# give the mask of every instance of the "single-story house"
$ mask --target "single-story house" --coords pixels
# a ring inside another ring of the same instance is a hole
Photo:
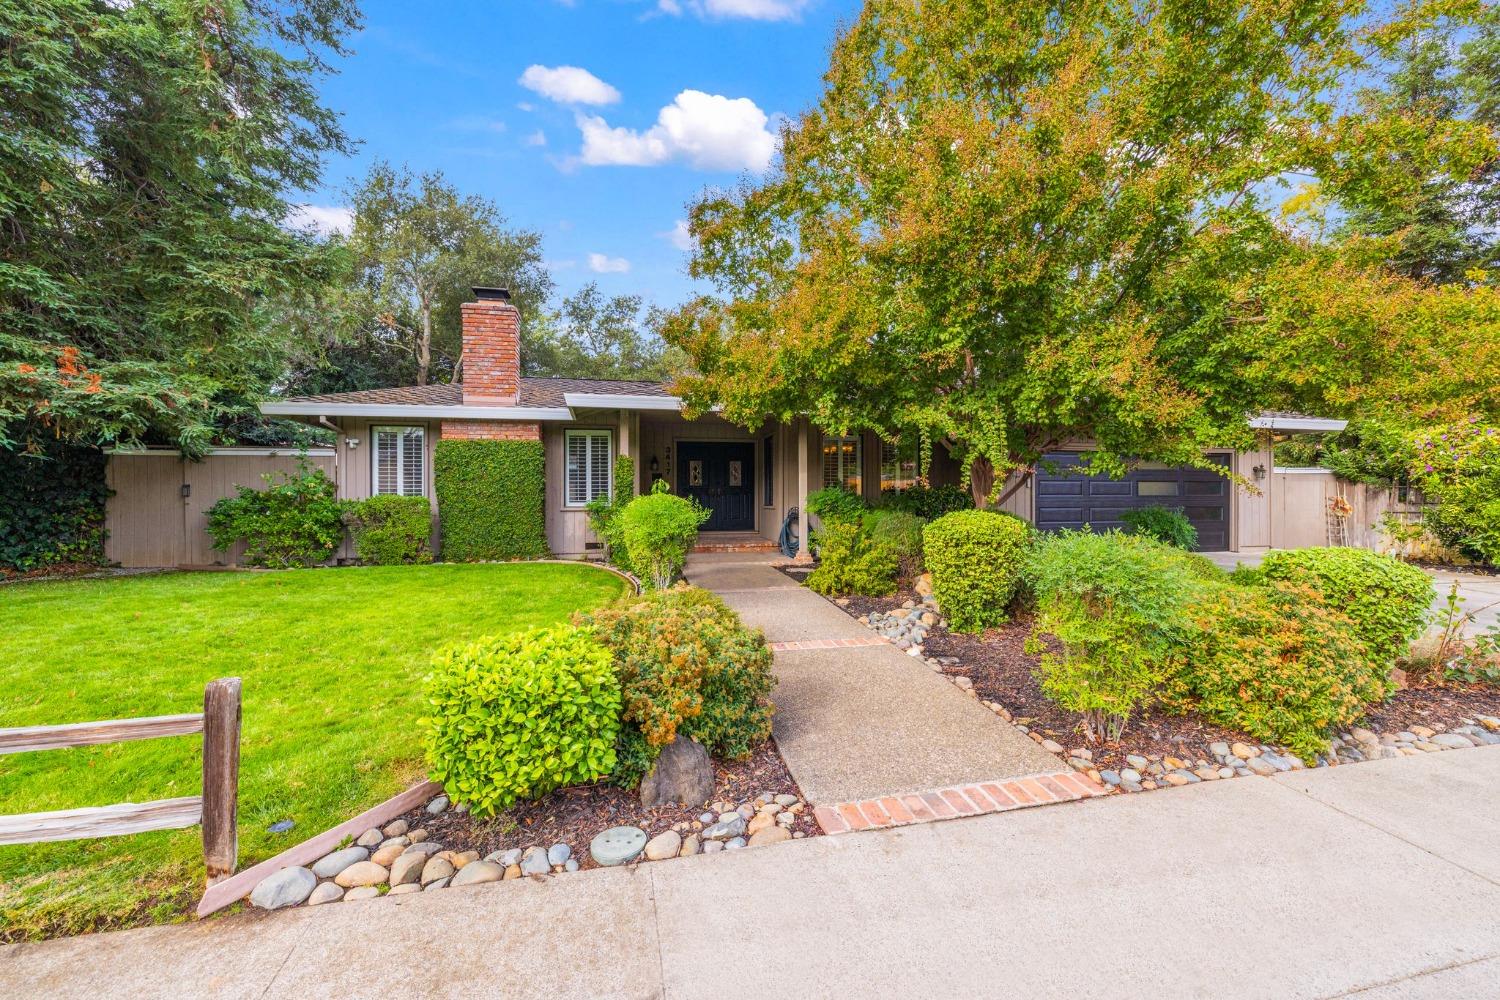
[[[434,466],[439,440],[540,441],[545,471],[544,523],[547,545],[556,557],[583,557],[599,547],[588,527],[585,504],[612,490],[617,455],[633,459],[637,493],[664,479],[677,494],[694,497],[712,512],[699,539],[704,548],[773,548],[790,509],[805,510],[808,493],[838,483],[873,500],[885,489],[909,486],[918,476],[914,443],[882,440],[873,433],[830,434],[804,420],[742,428],[711,414],[689,421],[667,386],[658,382],[526,377],[520,374],[520,316],[504,289],[475,288],[475,300],[463,305],[463,373],[461,383],[378,389],[277,399],[260,406],[266,415],[298,419],[334,432],[335,444],[314,456],[347,499],[382,493],[423,495],[436,501]],[[1265,432],[1255,451],[1214,451],[1211,457],[1258,486],[1256,494],[1209,470],[1145,463],[1120,480],[1065,474],[1084,446],[1051,454],[1057,472],[1040,472],[1007,500],[1004,507],[1044,528],[1118,525],[1123,510],[1154,504],[1182,507],[1198,530],[1201,549],[1253,552],[1275,545],[1277,518],[1323,516],[1321,511],[1287,511],[1280,506],[1271,450],[1271,432],[1341,430],[1343,422],[1270,412],[1250,421]],[[189,521],[229,489],[228,478],[253,483],[242,448],[209,458],[235,473],[219,473],[191,499],[193,469],[168,474],[159,460],[143,471],[123,453],[111,456],[111,485],[130,494],[115,502],[114,531],[139,531],[159,518],[160,498],[181,492]],[[960,464],[939,445],[927,472],[932,483],[958,483]],[[115,544],[110,556],[127,565],[164,564],[157,545],[150,555],[133,555],[123,542]],[[284,452],[253,459],[283,468],[292,459]],[[201,540],[191,539],[174,549],[201,553]],[[440,512],[434,501],[434,538]]]

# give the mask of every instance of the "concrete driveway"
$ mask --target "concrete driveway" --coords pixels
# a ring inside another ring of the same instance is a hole
[[[1166,998],[1431,998],[1495,996],[1500,965],[1500,746],[1170,789],[889,830],[810,839],[757,849],[605,870],[0,948],[0,976],[7,998],[224,998],[500,997],[713,998],[755,989],[802,996]]]

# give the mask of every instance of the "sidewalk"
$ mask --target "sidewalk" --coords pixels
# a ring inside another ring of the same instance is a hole
[[[884,831],[818,838],[759,849],[559,877],[496,884],[0,949],[0,981],[14,998],[259,997],[720,997],[760,986],[799,996],[1051,997],[1422,998],[1494,995],[1500,961],[1500,747],[1171,789]]]
[[[771,565],[779,556],[744,554],[696,554],[688,560],[687,580],[718,593],[749,626],[761,628],[772,646],[827,643],[831,648],[780,648],[773,654],[776,677],[774,735],[782,757],[807,798],[815,804],[831,804],[1069,769],[1064,764],[920,662],[904,654],[831,603],[794,582]],[[836,641],[860,642],[864,645],[832,647]]]

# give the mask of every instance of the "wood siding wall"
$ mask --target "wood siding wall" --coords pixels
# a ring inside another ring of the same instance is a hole
[[[214,550],[206,529],[206,511],[221,498],[234,495],[238,486],[263,487],[265,473],[296,473],[299,459],[295,452],[268,454],[260,450],[221,450],[198,462],[185,461],[174,452],[114,453],[107,458],[106,481],[114,493],[106,506],[106,558],[123,566],[135,568],[192,565],[234,564],[242,553],[242,545],[227,553]],[[310,452],[308,462],[333,477],[335,457],[330,449]]]

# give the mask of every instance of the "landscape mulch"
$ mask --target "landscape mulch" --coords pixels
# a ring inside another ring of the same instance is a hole
[[[556,843],[567,843],[582,870],[598,867],[589,854],[589,842],[602,831],[614,826],[637,826],[652,837],[680,823],[693,824],[705,810],[704,806],[682,807],[673,805],[650,809],[642,807],[637,792],[602,782],[561,789],[534,801],[520,803],[491,818],[481,819],[449,809],[435,818],[419,807],[403,817],[412,829],[425,828],[429,839],[457,852],[476,850],[482,857],[492,852],[535,845],[546,848]],[[713,760],[716,777],[713,801],[747,802],[762,794],[793,794],[806,801],[771,740],[765,741],[745,761]],[[790,829],[810,837],[821,835],[808,803]]]
[[[1156,708],[1133,715],[1119,742],[1092,744],[1084,737],[1079,715],[1060,708],[1043,695],[1036,675],[1042,657],[1028,654],[1024,647],[1033,625],[1032,615],[1022,610],[1009,624],[975,635],[953,633],[940,626],[932,627],[922,648],[928,657],[957,659],[958,663],[943,665],[944,674],[968,676],[980,699],[1001,704],[1012,714],[1013,720],[1069,749],[1090,748],[1096,768],[1124,768],[1126,755],[1171,756],[1190,761],[1214,759],[1207,746],[1217,741],[1258,745],[1264,742],[1244,733],[1213,724],[1192,712],[1176,716]],[[1480,714],[1500,716],[1500,689],[1490,685],[1425,684],[1400,689],[1390,701],[1371,710],[1364,724],[1378,732],[1394,733],[1416,725],[1449,728]],[[835,602],[853,616],[898,609],[906,600],[921,601],[915,593],[908,591],[878,598],[855,596]]]

